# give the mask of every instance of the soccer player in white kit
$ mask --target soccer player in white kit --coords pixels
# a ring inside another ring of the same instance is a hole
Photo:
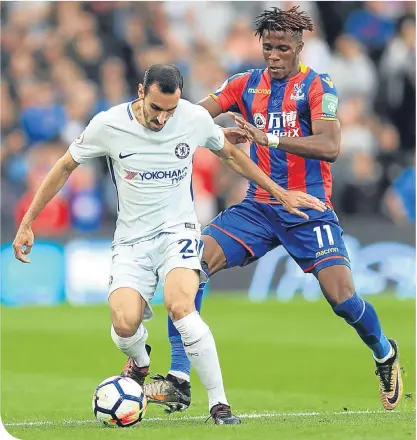
[[[118,212],[116,229],[112,246],[112,262],[109,286],[109,302],[112,320],[111,335],[117,347],[128,356],[128,361],[122,373],[143,384],[150,365],[150,348],[146,343],[148,332],[141,321],[151,319],[152,311],[149,304],[159,280],[164,286],[164,300],[167,310],[180,334],[187,354],[201,381],[208,392],[210,414],[215,424],[240,424],[240,419],[232,414],[225,394],[215,342],[209,328],[195,309],[194,302],[200,279],[205,277],[201,264],[202,244],[199,225],[194,208],[191,182],[192,176],[192,157],[198,146],[205,146],[223,159],[232,169],[256,183],[282,202],[289,211],[296,213],[301,206],[324,210],[323,204],[308,194],[290,197],[252,162],[247,155],[229,142],[204,108],[181,99],[183,80],[177,68],[171,65],[153,65],[146,71],[143,84],[139,84],[137,100],[116,106],[95,116],[83,132],[70,146],[67,152],[58,160],[41,185],[18,230],[13,245],[16,258],[27,263],[34,239],[31,225],[35,218],[62,187],[74,169],[91,158],[106,156],[111,176],[117,190]]]

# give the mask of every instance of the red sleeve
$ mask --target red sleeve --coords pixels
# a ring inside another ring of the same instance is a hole
[[[226,112],[230,110],[237,110],[241,101],[241,98],[249,77],[251,75],[248,73],[242,73],[233,76],[225,81],[214,93],[210,94],[211,97],[216,100],[222,109],[223,112]]]
[[[336,88],[328,76],[324,76],[324,75],[317,75],[311,84],[308,95],[310,108],[311,120],[337,120],[336,114],[338,106],[338,100]]]

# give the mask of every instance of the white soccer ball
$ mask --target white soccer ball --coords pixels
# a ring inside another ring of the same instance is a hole
[[[136,424],[140,422],[145,414],[147,406],[147,399],[141,386],[133,380],[127,377],[113,376],[101,382],[97,387],[94,393],[92,404],[94,414],[97,420],[108,426],[128,427]]]

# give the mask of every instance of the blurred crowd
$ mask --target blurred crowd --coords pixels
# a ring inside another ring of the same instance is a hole
[[[42,179],[55,162],[84,128],[93,115],[112,106],[135,98],[138,84],[148,66],[155,63],[174,63],[181,69],[185,80],[184,97],[195,103],[219,87],[228,76],[248,69],[264,67],[261,46],[253,31],[253,19],[263,10],[272,6],[289,8],[296,2],[140,2],[112,1],[78,2],[16,1],[1,3],[1,211],[3,227],[13,230],[22,217]],[[302,61],[317,71],[328,73],[336,84],[340,99],[339,116],[342,127],[341,155],[332,167],[334,179],[334,205],[340,215],[373,214],[384,215],[399,224],[415,221],[415,66],[415,2],[389,1],[382,2],[297,2],[310,15],[316,25],[315,33],[306,33]],[[93,233],[114,222],[116,211],[116,196],[103,158],[78,167],[64,188],[38,219],[34,229],[38,234],[57,235],[66,232]],[[197,211],[201,222],[206,223],[223,208],[242,200],[248,183],[229,171],[207,150],[200,148],[195,159],[194,184]],[[229,117],[221,116],[217,122],[225,126],[233,125]]]

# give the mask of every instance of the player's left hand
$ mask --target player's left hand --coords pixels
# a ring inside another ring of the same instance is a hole
[[[234,127],[235,128],[223,128],[224,133],[226,138],[231,144],[235,145],[248,142],[252,141],[248,134],[244,129]]]
[[[315,197],[301,191],[293,190],[286,190],[278,199],[282,203],[284,208],[289,212],[305,219],[309,219],[308,215],[304,212],[297,208],[307,208],[316,210],[320,212],[324,212],[327,208],[325,204],[321,201]]]
[[[265,133],[254,126],[238,115],[230,112],[227,113],[233,118],[238,127],[245,132],[246,136],[250,142],[255,142],[259,145],[268,146],[268,139],[266,133]]]

